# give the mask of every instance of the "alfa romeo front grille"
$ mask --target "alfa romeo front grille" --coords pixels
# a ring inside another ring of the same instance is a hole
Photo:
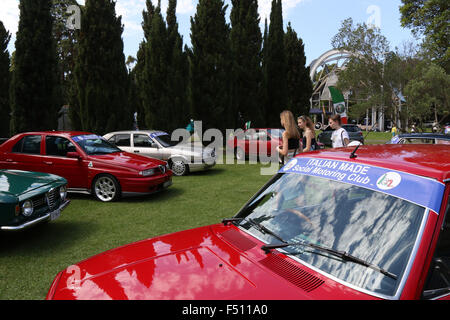
[[[57,205],[57,201],[59,200],[59,193],[57,189],[51,189],[46,195],[48,205],[51,210],[55,209]]]
[[[33,207],[34,208],[39,208],[45,205],[46,205],[46,197],[38,197],[40,198],[36,198],[32,199]]]

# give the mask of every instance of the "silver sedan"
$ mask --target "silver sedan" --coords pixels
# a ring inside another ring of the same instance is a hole
[[[161,131],[148,130],[144,131],[122,131],[109,133],[103,136],[108,141],[113,143],[119,148],[124,151],[138,154],[167,161],[174,174],[178,176],[183,176],[190,172],[198,171],[208,169],[212,167],[216,164],[216,154],[214,149],[192,144],[184,144],[172,141],[171,137],[168,133]]]

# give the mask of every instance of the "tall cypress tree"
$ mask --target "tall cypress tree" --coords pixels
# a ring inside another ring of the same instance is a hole
[[[168,94],[167,82],[168,70],[167,28],[161,12],[160,2],[159,2],[151,19],[151,26],[149,31],[148,40],[145,47],[145,63],[143,75],[145,83],[143,100],[146,116],[145,122],[148,127],[157,129],[170,131],[171,127],[171,116]]]
[[[78,113],[82,127],[80,129],[101,134],[115,130],[132,128],[133,111],[129,108],[127,99],[128,85],[128,78],[123,49],[124,47],[122,37],[123,28],[121,18],[116,16],[115,7],[115,1],[109,0],[86,0],[84,9],[82,13],[82,26],[78,36],[78,55],[76,59],[74,74],[79,108]]]
[[[280,113],[286,108],[287,100],[287,70],[284,43],[284,36],[282,10],[282,0],[273,0],[270,18],[270,23],[267,42],[267,46],[265,46],[265,66],[267,90],[267,108],[265,112],[266,114],[267,125],[271,127],[280,127]]]
[[[8,137],[10,133],[9,131],[10,111],[9,96],[10,74],[10,58],[9,53],[7,48],[11,37],[11,35],[6,29],[2,21],[0,21],[0,137]]]
[[[51,0],[36,1],[32,0],[21,0],[19,5],[20,13],[20,18],[16,41],[15,66],[13,74],[11,93],[11,107],[13,115],[11,122],[11,132],[16,133],[26,131],[36,131],[56,129],[57,125],[57,110],[55,90],[56,76],[56,53],[52,33]]]
[[[309,67],[306,67],[306,56],[304,50],[304,45],[302,39],[298,37],[296,32],[292,28],[290,22],[287,27],[287,31],[285,35],[285,46],[287,70],[287,109],[291,110],[295,114],[309,115],[310,106],[310,98],[312,94],[312,84],[309,73]]]
[[[252,121],[252,125],[261,126],[263,123],[263,116],[261,108],[261,102],[259,89],[262,82],[261,53],[262,41],[261,31],[259,25],[258,4],[257,0],[250,0],[246,1],[238,0],[232,0],[233,7],[231,13],[231,24],[232,26],[230,35],[232,56],[231,83],[231,103],[230,114],[233,127],[239,125],[236,123],[238,111],[246,121]]]
[[[222,0],[199,0],[195,16],[191,20],[191,37],[192,49],[190,57],[190,61],[189,98],[191,106],[191,112],[195,120],[203,120],[203,129],[216,128],[224,130],[231,125],[227,121],[230,103],[230,61],[229,26],[226,22],[225,15],[227,7]]]
[[[261,113],[264,119],[262,127],[267,127],[266,111],[268,108],[268,82],[267,75],[268,77],[267,68],[267,58],[268,36],[268,22],[266,17],[265,21],[262,50],[261,55],[262,77],[262,82],[259,90],[260,94],[261,102]]]

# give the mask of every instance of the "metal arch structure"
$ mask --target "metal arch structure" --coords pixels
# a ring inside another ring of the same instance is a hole
[[[345,65],[350,58],[356,54],[343,50],[333,49],[324,53],[310,64],[310,77],[313,83],[313,92],[311,100],[311,108],[315,101],[321,102],[322,98],[322,94],[325,93],[325,100],[329,100],[329,95],[324,89],[331,85],[335,85],[337,81],[337,75],[340,70],[345,67]],[[321,67],[322,69],[316,79],[316,73]],[[332,65],[331,69],[328,67]]]
[[[345,68],[350,58],[355,57],[362,57],[359,54],[344,50],[333,49],[324,53],[318,58],[311,62],[310,66],[310,78],[313,83],[313,92],[310,100],[311,106],[311,114],[322,114],[322,123],[324,120],[325,115],[321,106],[321,101],[328,101],[328,112],[332,112],[332,103],[330,91],[326,89],[330,86],[335,86],[338,80],[339,72]],[[371,126],[373,126],[377,123],[380,130],[384,127],[384,112],[382,107],[372,107]],[[366,127],[369,123],[369,110],[366,111]],[[344,92],[343,94],[346,99],[346,104],[348,109],[348,92]]]

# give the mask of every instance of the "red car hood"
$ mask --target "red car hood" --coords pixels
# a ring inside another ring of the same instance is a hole
[[[136,300],[233,300],[242,299],[246,300],[269,299],[367,299],[372,297],[351,289],[305,267],[282,254],[275,251],[266,255],[260,248],[262,243],[233,226],[216,225],[172,234],[139,242],[102,253],[60,272],[51,287],[46,299],[81,300],[127,299]]]
[[[89,156],[89,160],[93,161],[107,165],[111,165],[128,168],[135,170],[143,170],[160,165],[165,165],[167,162],[157,159],[134,154],[135,153],[122,152],[104,155],[93,155]]]

